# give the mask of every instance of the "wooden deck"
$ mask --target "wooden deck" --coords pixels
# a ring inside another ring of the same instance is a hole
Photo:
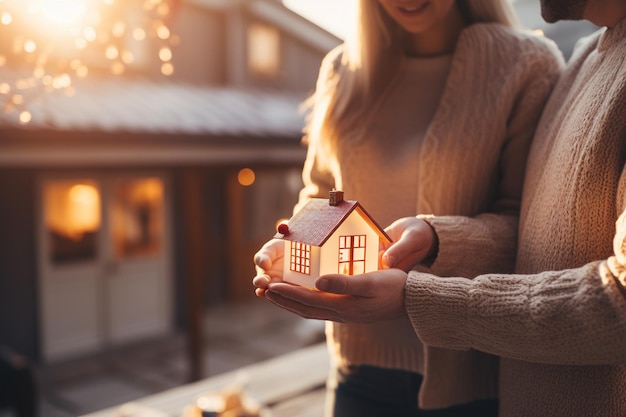
[[[325,384],[329,368],[329,359],[325,343],[320,343],[309,347],[300,349],[291,353],[202,380],[194,383],[188,384],[134,401],[134,413],[119,412],[122,405],[81,416],[85,417],[167,417],[183,417],[185,411],[195,400],[199,396],[208,392],[216,392],[231,385],[242,378],[247,381],[246,393],[269,409],[271,417],[319,417],[323,415],[325,391]]]

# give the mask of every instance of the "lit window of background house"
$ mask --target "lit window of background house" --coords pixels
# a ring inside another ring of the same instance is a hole
[[[281,54],[280,33],[278,29],[270,25],[257,23],[252,23],[248,29],[248,65],[251,73],[258,76],[269,77],[275,77],[279,75],[281,63],[280,54]]]
[[[44,216],[46,233],[48,237],[49,258],[53,263],[58,264],[79,261],[87,261],[95,258],[97,251],[96,237],[101,225],[100,192],[96,183],[89,181],[82,181],[58,181],[45,184],[43,192],[43,204],[45,208]]]

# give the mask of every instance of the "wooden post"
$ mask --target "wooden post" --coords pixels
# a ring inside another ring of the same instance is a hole
[[[202,171],[198,169],[189,168],[183,171],[182,180],[182,201],[184,256],[184,298],[187,330],[188,374],[188,382],[198,381],[203,378],[204,363],[203,352],[203,324],[204,294],[205,248],[203,236],[204,226],[204,200]]]

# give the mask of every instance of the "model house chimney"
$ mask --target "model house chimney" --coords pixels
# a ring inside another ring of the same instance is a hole
[[[332,206],[336,206],[342,202],[343,202],[343,195],[344,193],[342,191],[332,190],[329,193],[329,205]]]

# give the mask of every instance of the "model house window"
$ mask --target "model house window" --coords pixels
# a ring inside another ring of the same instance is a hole
[[[301,273],[309,275],[310,273],[311,245],[295,242],[291,242],[290,267],[292,271]]]
[[[354,235],[352,236],[339,236],[339,274],[352,275],[363,273],[365,272],[365,255],[366,235]]]
[[[276,28],[268,25],[257,23],[249,25],[248,34],[248,67],[250,72],[256,75],[268,77],[274,77],[278,75],[280,67],[280,33]]]

